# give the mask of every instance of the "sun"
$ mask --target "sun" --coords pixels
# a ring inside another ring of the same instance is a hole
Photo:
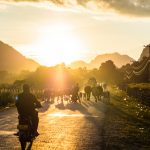
[[[48,66],[49,66],[61,63],[63,62],[67,64],[71,63],[71,62],[76,60],[81,59],[81,53],[85,50],[84,45],[81,41],[79,37],[76,36],[72,30],[73,28],[67,24],[62,23],[58,23],[58,24],[51,25],[42,27],[39,31],[39,35],[40,35],[39,39],[34,46],[34,50],[36,47],[36,50],[38,54],[38,61],[42,64]]]

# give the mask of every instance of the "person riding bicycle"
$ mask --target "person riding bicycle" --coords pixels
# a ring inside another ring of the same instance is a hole
[[[28,84],[24,84],[23,87],[23,92],[18,95],[16,99],[16,105],[19,116],[19,120],[20,122],[20,118],[25,117],[23,118],[27,118],[30,117],[33,125],[33,132],[34,136],[38,136],[40,134],[37,131],[39,119],[38,116],[38,111],[37,113],[36,108],[38,108],[42,107],[41,103],[38,101],[34,95],[30,93],[30,88]]]

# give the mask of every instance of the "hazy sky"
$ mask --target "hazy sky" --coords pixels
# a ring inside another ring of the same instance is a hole
[[[133,58],[138,59],[143,48],[143,45],[150,43],[150,2],[147,0],[124,0],[120,1],[116,0],[50,0],[46,1],[38,0],[0,0],[0,40],[11,45],[26,56],[34,59],[44,65],[52,65],[63,62],[68,63],[77,59],[82,59],[88,62],[98,54],[117,52],[123,54],[127,54]]]

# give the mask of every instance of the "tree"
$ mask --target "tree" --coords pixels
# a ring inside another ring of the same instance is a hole
[[[118,68],[117,70],[117,68],[113,62],[114,61],[109,60],[101,64],[100,68],[99,69],[100,73],[100,77],[102,81],[106,82],[115,83],[120,82],[120,81],[122,78],[122,76],[119,70]]]
[[[90,79],[89,77],[88,84],[94,87],[95,85],[96,87],[97,81],[95,77],[91,77]]]

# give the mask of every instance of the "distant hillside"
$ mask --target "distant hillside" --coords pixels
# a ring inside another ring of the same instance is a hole
[[[117,67],[120,67],[127,64],[128,63],[130,63],[135,60],[127,55],[122,55],[118,53],[113,53],[111,54],[104,54],[96,56],[90,63],[87,63],[83,61],[76,61],[70,64],[69,66],[72,68],[87,67],[89,69],[95,68],[99,68],[101,64],[102,63],[107,61],[108,60],[112,60]]]
[[[142,52],[140,56],[139,60],[142,60],[143,57],[149,57],[150,53],[149,55],[149,48],[147,47],[145,47]]]
[[[22,70],[29,70],[31,71],[36,69],[39,65],[39,64],[34,61],[30,59],[28,59],[22,55],[12,47],[0,41],[0,70],[6,70],[12,72],[18,72]]]
[[[131,63],[131,61],[135,60],[127,55],[122,55],[118,53],[111,53],[113,54],[108,54],[98,55],[95,59],[91,61],[90,66],[92,68],[98,67],[102,64],[101,63],[108,61],[106,60],[112,60],[117,67],[120,67],[128,63]]]
[[[81,61],[75,61],[73,62],[68,66],[74,69],[79,68],[79,67],[84,68],[84,67],[88,68],[89,64],[85,62],[80,60]]]

